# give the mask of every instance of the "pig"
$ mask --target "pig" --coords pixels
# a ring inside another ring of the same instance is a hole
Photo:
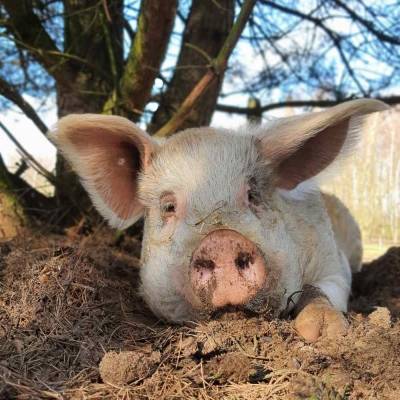
[[[323,336],[335,337],[346,332],[347,326],[345,315],[351,284],[351,274],[360,268],[362,250],[360,232],[351,214],[337,198],[321,193],[319,187],[356,147],[364,118],[369,114],[387,109],[385,103],[370,99],[360,99],[346,102],[323,111],[274,120],[265,125],[240,127],[236,131],[208,127],[187,129],[164,140],[156,140],[124,117],[92,114],[70,115],[60,119],[50,136],[79,176],[99,213],[114,227],[121,229],[129,227],[144,215],[144,226],[140,275],[142,296],[155,315],[164,320],[176,323],[204,319],[232,310],[261,314],[267,318],[294,315],[294,328],[305,340],[314,341]]]

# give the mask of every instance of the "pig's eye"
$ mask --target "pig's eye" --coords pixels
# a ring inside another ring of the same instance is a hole
[[[167,219],[172,216],[175,215],[176,209],[176,199],[174,194],[172,193],[166,193],[161,196],[160,201],[160,207],[161,215],[164,220]]]
[[[163,204],[162,210],[164,214],[169,213],[174,213],[175,211],[175,204],[171,202],[167,202],[169,203]]]

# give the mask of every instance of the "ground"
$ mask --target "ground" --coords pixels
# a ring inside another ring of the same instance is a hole
[[[91,233],[81,234],[72,231],[66,236],[46,236],[24,232],[14,240],[0,242],[0,399],[277,399],[400,399],[400,248],[392,248],[381,258],[364,266],[362,272],[355,277],[349,318],[351,328],[347,336],[332,340],[322,339],[314,344],[307,343],[297,335],[290,320],[268,321],[263,318],[239,314],[226,314],[217,320],[184,326],[173,326],[158,322],[141,301],[137,290],[140,241],[117,235],[102,228]]]

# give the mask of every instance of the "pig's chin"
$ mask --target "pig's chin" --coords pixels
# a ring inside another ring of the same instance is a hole
[[[164,296],[161,298],[154,298],[154,296],[146,296],[145,291],[142,291],[142,295],[145,301],[155,316],[159,318],[164,321],[178,324],[182,324],[189,321],[193,321],[197,319],[195,315],[195,311],[191,305],[184,299],[179,296],[174,295]]]

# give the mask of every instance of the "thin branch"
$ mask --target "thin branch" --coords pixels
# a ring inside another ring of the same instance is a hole
[[[192,49],[198,53],[210,64],[212,63],[212,57],[209,56],[209,54],[199,47],[193,44],[189,43],[184,43],[184,46],[188,47]]]
[[[108,9],[107,5],[106,0],[103,0],[104,7],[107,20],[108,21],[104,20],[103,14],[100,14],[101,22],[101,26],[105,38],[105,42],[109,58],[111,70],[112,75],[114,84],[114,88],[116,88],[118,83],[118,69],[111,36],[107,23],[111,23],[111,18]]]
[[[130,25],[128,21],[124,18],[123,21],[123,26],[127,33],[132,43],[134,40],[135,36],[135,32]]]
[[[288,107],[288,108],[295,107],[318,107],[322,108],[329,107],[336,105],[346,100],[345,98],[340,100],[303,100],[271,103],[260,107],[257,112],[266,112],[275,109],[283,108]],[[232,113],[244,115],[251,116],[255,114],[254,108],[242,107],[223,104],[216,104],[216,110],[222,112]],[[387,104],[392,105],[400,104],[400,96],[393,96],[389,97],[376,97],[375,99],[383,101]]]
[[[334,44],[339,54],[339,55],[349,74],[360,91],[364,96],[368,95],[367,93],[356,76],[342,48],[341,42],[342,38],[338,34],[327,27],[321,20],[317,18],[294,9],[290,8],[284,6],[268,0],[261,0],[262,4],[266,5],[279,10],[287,14],[293,15],[313,23],[327,34]]]
[[[48,129],[47,127],[38,115],[33,108],[20,94],[16,89],[0,77],[0,94],[5,97],[20,108],[27,117],[32,120],[32,121],[44,135],[47,135]]]
[[[56,177],[52,174],[44,167],[37,161],[34,158],[18,141],[5,125],[0,121],[0,127],[4,132],[7,136],[15,145],[23,155],[29,162],[34,169],[40,174],[45,177],[48,181],[54,185],[56,184]]]
[[[239,38],[247,22],[257,0],[246,0],[241,9],[240,13],[222,47],[217,57],[213,60],[212,67],[195,86],[186,98],[178,110],[168,122],[156,132],[154,136],[159,137],[166,137],[172,135],[182,124],[188,117],[193,108],[210,85],[226,68],[229,57]]]
[[[367,20],[363,18],[357,13],[340,0],[333,0],[335,4],[345,10],[350,16],[353,20],[357,21],[362,25],[369,31],[375,35],[379,40],[395,45],[400,45],[400,39],[394,36],[390,36],[381,31],[377,30],[374,26],[373,22]]]
[[[108,10],[107,0],[102,0],[104,11],[108,22],[111,23],[112,23],[112,20],[109,9]]]
[[[53,199],[47,197],[35,189],[19,176],[9,172],[0,154],[0,187],[10,193],[15,196],[29,216],[43,217],[43,214],[54,209],[54,203]]]
[[[24,0],[19,1],[11,0],[0,0],[0,4],[3,5],[10,17],[9,23],[7,26],[11,31],[17,40],[19,40],[48,72],[57,82],[61,82],[68,86],[72,83],[70,77],[73,75],[71,70],[62,62],[60,63],[59,55],[63,54],[58,48],[43,26],[40,20],[34,12],[30,1]]]

